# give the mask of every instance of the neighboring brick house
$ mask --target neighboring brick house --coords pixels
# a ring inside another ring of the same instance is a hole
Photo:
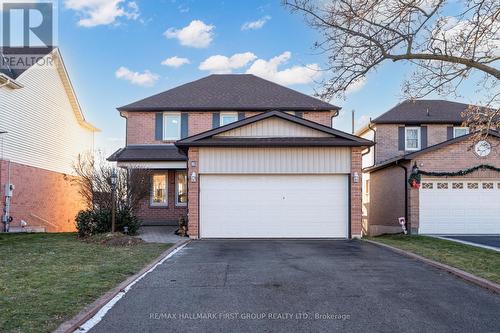
[[[431,234],[500,234],[500,157],[500,141],[498,132],[492,130],[486,139],[475,143],[473,134],[469,132],[468,128],[462,127],[462,114],[469,106],[465,104],[440,100],[418,100],[403,102],[374,120],[356,134],[376,142],[374,146],[363,154],[363,225],[364,233],[372,235],[384,233],[394,233],[402,231],[397,219],[404,216],[412,233]],[[421,178],[420,188],[411,185],[408,180],[413,178],[417,171]],[[488,166],[471,172],[475,168],[482,165]],[[464,172],[459,177],[455,172]]]
[[[211,75],[119,108],[120,114],[127,120],[126,146],[113,154],[109,159],[121,167],[132,169],[138,168],[152,170],[151,193],[136,213],[146,224],[174,224],[180,216],[188,216],[189,235],[193,238],[261,238],[278,237],[345,238],[361,236],[361,151],[373,142],[331,128],[332,119],[340,108],[252,75]]]
[[[10,231],[20,230],[21,220],[27,223],[26,229],[52,232],[75,231],[74,219],[77,213],[84,205],[76,187],[71,181],[74,176],[72,165],[78,154],[93,150],[94,133],[98,130],[85,120],[58,49],[53,49],[40,63],[24,70],[20,69],[0,68],[0,134],[0,163],[0,205],[2,220],[7,219],[6,205],[10,184],[14,187],[12,194],[9,214],[12,218]]]

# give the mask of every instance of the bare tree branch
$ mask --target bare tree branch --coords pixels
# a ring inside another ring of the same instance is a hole
[[[484,101],[474,101],[487,107],[468,119],[467,123],[485,132],[491,128],[477,125],[495,126],[496,122],[492,120],[498,117],[500,77],[500,2],[496,0],[460,0],[452,3],[442,0],[283,0],[284,6],[294,12],[302,13],[309,25],[321,34],[322,40],[314,45],[327,55],[328,76],[322,81],[322,90],[318,93],[319,97],[328,100],[336,96],[343,97],[350,86],[362,80],[386,61],[398,62],[403,61],[415,64],[416,71],[403,83],[406,98],[420,98],[435,93],[445,96],[458,96],[458,88],[470,77],[482,77],[478,83],[479,95],[485,96]]]

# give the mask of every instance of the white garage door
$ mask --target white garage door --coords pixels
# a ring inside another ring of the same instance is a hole
[[[420,206],[419,233],[424,234],[500,234],[500,179],[495,181],[478,180],[434,181],[422,181],[420,192]]]
[[[200,234],[202,238],[346,238],[348,233],[348,175],[201,175],[200,180]]]

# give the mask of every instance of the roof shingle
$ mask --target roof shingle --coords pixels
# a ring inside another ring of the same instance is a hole
[[[271,110],[296,111],[328,111],[341,109],[336,106],[250,74],[214,74],[138,101],[118,108],[119,111],[204,111],[229,110],[233,111],[244,110],[266,111]]]
[[[120,149],[107,158],[110,161],[126,162],[141,161],[186,161],[187,157],[179,152],[178,148],[174,145],[131,145]]]
[[[397,105],[372,121],[373,123],[380,124],[411,124],[415,125],[420,124],[461,124],[463,120],[461,113],[467,110],[470,105],[461,103],[442,100],[416,100],[412,101],[408,100]]]

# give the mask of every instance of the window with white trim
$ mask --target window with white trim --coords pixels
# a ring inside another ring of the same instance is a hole
[[[455,138],[469,134],[469,128],[467,127],[453,127],[453,138]]]
[[[151,191],[151,203],[150,201],[151,206],[168,206],[168,189],[167,174],[153,174],[152,178]]]
[[[237,112],[225,112],[220,114],[220,126],[223,126],[237,121],[238,120],[238,116]]]
[[[416,150],[420,150],[421,148],[421,131],[420,127],[405,127],[405,150],[409,151]]]
[[[163,123],[163,140],[179,140],[181,136],[181,115],[178,113],[166,113],[164,114]]]
[[[187,203],[187,172],[185,171],[177,171],[176,174],[176,206],[185,206]]]

